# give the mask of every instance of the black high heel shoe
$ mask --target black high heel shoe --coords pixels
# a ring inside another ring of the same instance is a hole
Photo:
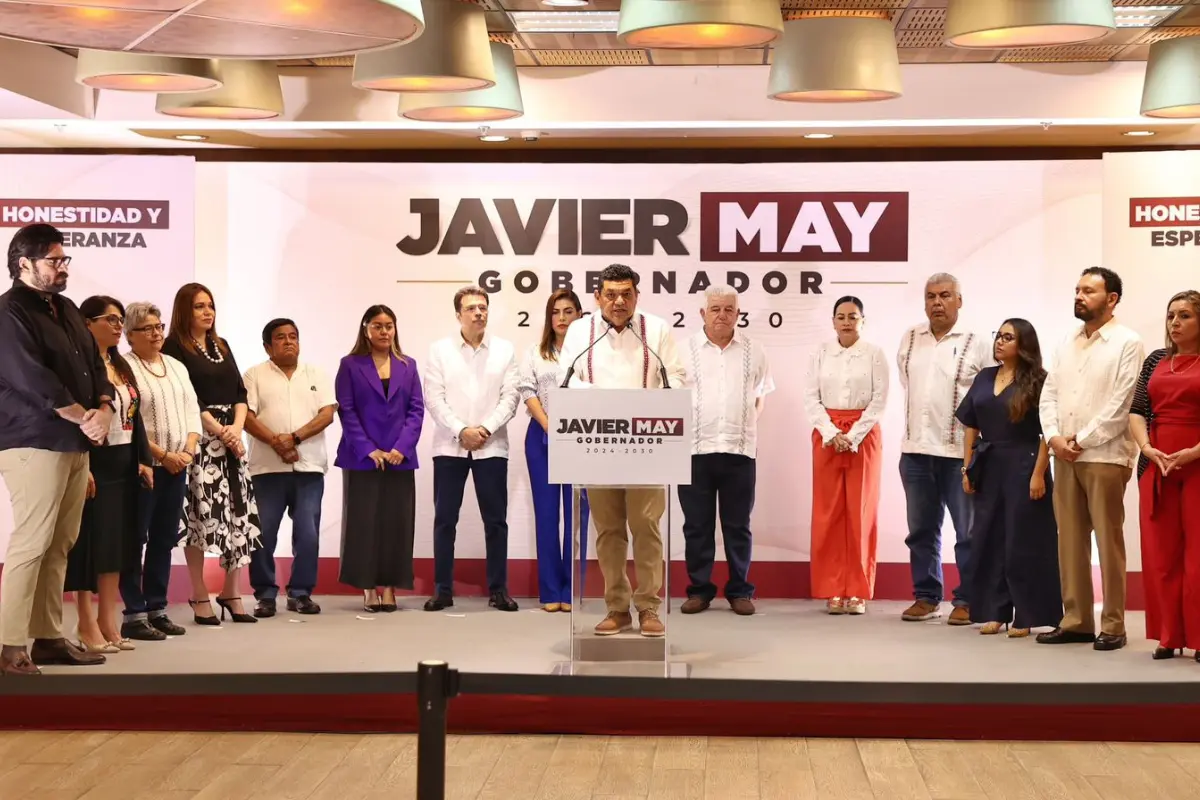
[[[370,592],[364,590],[364,598],[363,611],[370,613],[378,613],[382,611],[382,604],[381,604],[378,592],[375,592],[375,603],[370,602]]]
[[[226,598],[216,597],[216,603],[222,608],[221,620],[224,621],[227,611],[235,623],[257,623],[258,619],[249,614],[235,612],[231,605],[234,600],[239,600],[242,598]]]
[[[1183,656],[1183,648],[1166,648],[1159,645],[1152,654],[1152,659],[1157,660],[1174,659],[1177,649],[1180,656]],[[1197,660],[1200,660],[1200,651],[1198,651]]]
[[[211,608],[211,600],[205,600],[200,601],[192,600],[188,600],[189,604],[192,608],[194,617],[195,624],[209,626],[219,626],[221,623],[214,614],[209,616],[203,617],[197,614],[195,610],[198,606],[207,605]]]

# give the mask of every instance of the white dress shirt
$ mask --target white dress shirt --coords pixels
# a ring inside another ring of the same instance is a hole
[[[589,387],[622,389],[663,388],[657,354],[666,370],[671,388],[684,387],[686,373],[669,326],[662,318],[638,311],[620,332],[610,329],[599,313],[589,314],[573,322],[567,332],[559,361],[560,373],[559,384],[578,355],[582,356],[576,364],[569,386],[573,388]],[[592,341],[595,346],[587,350]]]
[[[804,405],[809,422],[821,435],[824,444],[828,445],[842,431],[832,423],[828,409],[844,411],[863,410],[862,415],[846,434],[854,452],[879,421],[885,409],[889,385],[889,370],[882,348],[860,339],[849,347],[842,347],[837,341],[824,343],[811,355],[805,382]]]
[[[935,338],[927,322],[907,330],[901,340],[897,361],[901,384],[905,391],[905,430],[901,448],[902,453],[961,459],[963,454],[964,431],[956,416],[958,406],[969,390],[978,372],[994,363],[992,342],[984,337],[954,327],[939,340]]]
[[[534,344],[529,349],[521,364],[518,388],[522,405],[530,399],[536,397],[545,413],[549,416],[548,394],[550,390],[559,386],[561,379],[561,370],[559,361],[546,359],[541,352],[540,344]]]
[[[1055,436],[1074,437],[1082,451],[1077,461],[1114,464],[1132,468],[1137,456],[1137,448],[1129,431],[1128,420],[1132,399],[1145,355],[1143,343],[1137,333],[1111,319],[1106,325],[1089,337],[1082,325],[1057,348],[1041,396],[1039,408],[1044,438],[1048,441]]]
[[[322,408],[336,405],[335,389],[326,374],[316,366],[299,363],[290,379],[274,362],[268,360],[247,370],[243,377],[247,393],[247,406],[267,428],[278,434],[292,434],[314,419]],[[297,450],[300,459],[292,464],[285,463],[270,445],[250,437],[249,472],[251,476],[270,473],[299,472],[325,473],[329,469],[324,430],[318,434],[299,443]]]
[[[729,453],[755,458],[757,449],[757,402],[775,389],[764,350],[757,342],[737,331],[725,349],[718,346],[702,330],[685,340],[688,384],[693,388],[693,454]]]
[[[203,431],[198,400],[186,367],[183,363],[165,354],[160,354],[161,360],[157,363],[143,361],[131,351],[125,357],[135,375],[140,395],[142,418],[149,441],[167,452],[182,452],[190,434],[201,435]]]
[[[424,373],[424,395],[426,407],[435,423],[433,456],[472,457],[478,459],[508,456],[507,424],[515,415],[519,400],[519,374],[513,344],[487,332],[477,350],[466,342],[460,333],[433,343]],[[463,428],[483,426],[492,434],[483,447],[472,452],[462,447],[458,437]]]

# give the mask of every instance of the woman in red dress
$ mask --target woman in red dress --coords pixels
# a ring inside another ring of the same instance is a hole
[[[1167,347],[1153,352],[1144,363],[1131,410],[1131,431],[1141,451],[1138,468],[1139,481],[1141,545],[1147,605],[1146,618],[1147,638],[1159,640],[1153,659],[1169,659],[1186,647],[1196,651],[1196,660],[1200,662],[1200,513],[1200,409],[1200,292],[1184,291],[1171,298],[1166,317]]]

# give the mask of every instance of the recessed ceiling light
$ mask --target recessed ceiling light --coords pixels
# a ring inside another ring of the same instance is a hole
[[[208,137],[204,135],[194,134],[181,134],[174,137],[179,140],[186,141],[207,141]]]
[[[522,33],[583,33],[614,32],[618,31],[619,11],[591,11],[521,12],[515,11],[508,13],[516,31]]]
[[[1147,6],[1114,8],[1116,27],[1121,28],[1142,28],[1155,27],[1180,10],[1181,5],[1159,5],[1157,6]]]
[[[588,0],[541,0],[544,5],[555,7],[580,7],[588,5]]]
[[[1131,131],[1124,132],[1124,136],[1142,137],[1146,137],[1155,135],[1155,131],[1139,130]]]
[[[809,139],[827,139],[834,138],[833,134],[825,133],[809,133],[804,135],[804,138]]]
[[[478,137],[481,142],[487,142],[491,143],[496,142],[505,142],[509,141],[510,137],[502,134],[485,134]]]

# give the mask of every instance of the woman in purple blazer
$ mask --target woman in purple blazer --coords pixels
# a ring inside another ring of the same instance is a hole
[[[396,611],[395,588],[413,589],[413,552],[415,517],[415,471],[418,467],[416,450],[425,416],[422,390],[416,362],[401,352],[396,336],[396,316],[388,306],[374,305],[364,313],[352,352],[341,360],[335,384],[342,435],[335,462],[344,472],[340,582],[364,590],[364,609],[369,612]]]

